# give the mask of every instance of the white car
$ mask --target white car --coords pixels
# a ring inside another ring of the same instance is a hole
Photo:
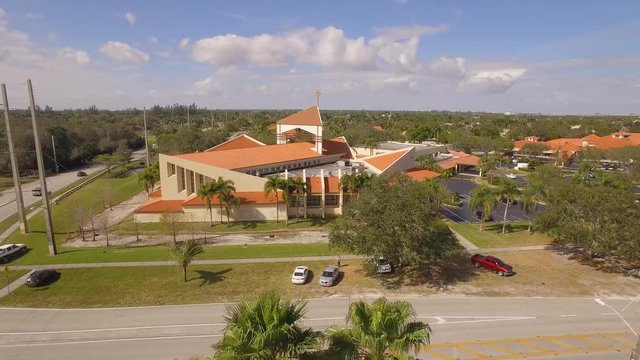
[[[293,284],[305,284],[307,280],[308,274],[308,267],[304,266],[299,266],[294,269],[291,280]]]
[[[6,244],[0,246],[0,263],[5,263],[18,256],[25,253],[27,249],[24,244]]]
[[[506,173],[506,177],[510,179],[515,179],[517,178],[516,174],[512,173],[508,173],[507,175]]]

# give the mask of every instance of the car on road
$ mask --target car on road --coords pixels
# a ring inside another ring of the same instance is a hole
[[[32,272],[28,277],[26,281],[26,286],[31,287],[43,286],[48,285],[55,281],[59,274],[55,270],[51,269],[44,269],[42,270],[37,270]]]
[[[393,270],[392,264],[387,260],[383,257],[382,256],[378,258],[376,266],[376,273],[380,274],[384,274],[391,273]]]
[[[470,259],[473,264],[476,268],[483,267],[490,270],[495,272],[501,276],[507,276],[513,274],[513,267],[505,263],[497,257],[490,256],[486,256],[479,254],[474,254]]]
[[[77,174],[78,177],[83,177],[87,176],[87,173],[83,171],[78,171]]]
[[[476,211],[476,213],[475,215],[478,220],[481,220],[483,216],[483,212],[481,211]],[[489,222],[494,220],[491,214],[490,213],[486,220],[485,221]]]
[[[506,177],[510,179],[516,179],[517,177],[517,175],[513,173],[510,173],[506,174]]]
[[[298,266],[294,269],[291,280],[293,284],[305,284],[307,280],[309,271],[307,266]]]
[[[6,244],[0,246],[0,263],[6,263],[17,257],[26,253],[27,249],[26,245],[22,244]]]
[[[338,278],[339,272],[339,267],[334,265],[325,268],[320,277],[319,281],[319,285],[322,286],[327,286],[329,287],[335,285],[336,282]]]
[[[42,196],[42,191],[40,187],[37,187],[32,189],[32,195],[35,196]]]

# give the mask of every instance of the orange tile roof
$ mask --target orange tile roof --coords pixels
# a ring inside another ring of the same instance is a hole
[[[161,197],[162,193],[160,186],[158,189],[156,189],[149,193],[149,198],[157,198]]]
[[[219,167],[227,169],[238,169],[261,166],[285,162],[303,160],[321,157],[321,155],[312,150],[313,145],[309,141],[276,145],[267,145],[256,148],[248,148],[184,154],[173,156],[183,159],[201,163],[207,165]]]
[[[164,200],[156,198],[147,201],[134,210],[135,213],[155,213],[178,212],[182,212],[182,200]]]
[[[273,192],[268,195],[258,191],[259,192],[234,192],[233,194],[240,200],[241,204],[275,204],[276,198]],[[182,203],[183,206],[204,206],[205,202],[204,199],[196,195],[194,195],[183,202]],[[218,206],[220,203],[218,198],[214,197],[212,200],[212,205]],[[279,191],[278,203],[284,203],[281,191]]]
[[[377,169],[382,172],[383,172],[392,165],[412,150],[414,148],[409,148],[400,150],[384,154],[376,155],[361,159],[362,161]]]
[[[450,151],[450,154],[453,155],[453,158],[437,163],[441,168],[445,170],[453,168],[458,164],[463,165],[477,166],[480,162],[480,158],[474,155],[462,152],[456,151]]]
[[[339,137],[332,139],[323,139],[322,145],[323,151],[323,155],[327,155],[344,154],[340,157],[346,159],[353,159],[351,149],[349,145],[344,137]]]
[[[215,151],[231,150],[236,149],[249,148],[265,146],[265,144],[245,134],[241,134],[213,147],[209,149],[205,150],[206,152]]]
[[[380,131],[380,132],[384,131],[384,128],[380,125],[374,125],[372,126],[373,130]]]
[[[289,125],[303,125],[322,126],[322,121],[318,107],[319,106],[315,105],[311,107],[293,114],[279,121],[278,120],[278,124]]]
[[[583,143],[582,139],[578,138],[557,138],[559,139],[555,139],[544,142],[545,145],[552,149],[557,149],[562,147],[566,144],[576,145],[577,146],[582,147],[582,143]]]
[[[588,135],[583,137],[582,140],[599,140],[600,138],[601,137],[594,133]]]
[[[324,178],[325,193],[338,194],[340,191],[340,187],[339,178],[336,176],[329,176]],[[311,195],[312,194],[322,194],[322,177],[307,177],[306,181],[309,185]]]
[[[426,179],[431,179],[436,178],[440,176],[440,173],[424,169],[413,168],[406,171],[406,174],[414,180],[417,181],[423,181]]]
[[[516,150],[522,149],[525,145],[530,144],[542,144],[542,142],[537,141],[521,140],[517,140],[519,141],[515,141],[514,144],[513,149],[518,149]]]

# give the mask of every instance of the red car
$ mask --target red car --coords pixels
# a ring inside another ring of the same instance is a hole
[[[483,267],[495,272],[501,276],[507,276],[513,274],[513,269],[511,265],[506,264],[498,258],[491,256],[486,256],[479,254],[474,254],[470,259],[473,264],[476,268]]]

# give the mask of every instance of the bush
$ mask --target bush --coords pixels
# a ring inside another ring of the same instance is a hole
[[[130,170],[126,167],[118,167],[111,169],[111,170],[107,175],[108,177],[115,178],[122,178],[126,177]]]

